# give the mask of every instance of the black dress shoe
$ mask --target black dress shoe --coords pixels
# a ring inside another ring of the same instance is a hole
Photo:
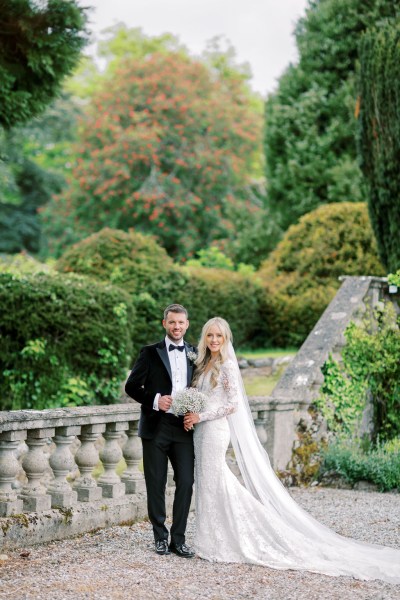
[[[181,557],[186,558],[193,558],[195,555],[194,551],[189,547],[185,544],[178,545],[172,544],[170,544],[169,549],[172,552]]]
[[[155,549],[157,554],[162,555],[169,555],[170,553],[167,540],[166,540],[160,539],[162,540],[157,540],[155,543]]]

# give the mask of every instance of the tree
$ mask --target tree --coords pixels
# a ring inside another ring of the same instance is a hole
[[[367,32],[360,42],[360,105],[359,128],[359,147],[362,169],[368,185],[368,204],[373,229],[377,240],[380,257],[387,268],[394,271],[400,267],[400,79],[400,27],[388,24],[382,27]]]
[[[95,94],[85,116],[77,149],[77,160],[70,187],[46,210],[47,230],[60,236],[63,243],[82,238],[106,225],[126,230],[130,227],[155,235],[171,255],[184,261],[198,249],[209,246],[213,240],[234,237],[235,227],[229,216],[232,206],[242,202],[243,188],[260,147],[261,120],[245,96],[235,101],[226,86],[203,64],[180,53],[151,53],[143,59],[133,60],[121,59]]]
[[[8,128],[27,121],[32,117],[42,112],[45,107],[59,92],[63,78],[71,72],[76,63],[82,48],[87,42],[85,9],[80,8],[75,0],[48,0],[45,4],[31,0],[0,0],[0,11],[2,23],[0,35],[0,126]]]
[[[298,65],[290,66],[280,80],[278,90],[269,97],[266,104],[266,126],[265,141],[267,192],[267,204],[281,230],[285,230],[302,215],[325,203],[366,200],[366,194],[356,152],[356,122],[354,111],[356,95],[355,84],[355,74],[360,36],[371,25],[385,18],[395,18],[398,13],[400,4],[398,0],[375,0],[368,2],[361,0],[310,0],[306,15],[296,26],[296,40],[300,56]]]
[[[43,238],[38,213],[45,204],[49,202],[53,194],[61,192],[71,160],[71,141],[75,139],[75,132],[77,117],[80,112],[77,106],[65,94],[46,109],[42,115],[33,119],[29,123],[0,132],[0,146],[1,150],[0,167],[0,187],[2,191],[2,197],[0,201],[0,252],[15,253],[24,250],[45,254],[45,242]]]

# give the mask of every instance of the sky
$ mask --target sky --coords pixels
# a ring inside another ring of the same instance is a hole
[[[304,14],[308,0],[87,0],[83,5],[93,7],[90,12],[89,27],[94,37],[98,37],[101,31],[119,22],[123,22],[129,27],[140,27],[146,35],[153,36],[168,32],[174,34],[194,55],[198,55],[205,49],[207,41],[216,36],[225,36],[236,49],[238,63],[249,63],[253,76],[250,83],[254,90],[265,96],[276,88],[277,80],[290,62],[296,62],[297,55],[293,31],[298,18]]]

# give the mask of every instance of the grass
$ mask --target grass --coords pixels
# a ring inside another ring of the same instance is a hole
[[[285,369],[283,367],[273,374],[269,376],[259,376],[253,377],[248,379],[244,378],[244,384],[246,392],[248,396],[269,396],[280,378],[282,374]]]
[[[252,358],[267,358],[269,357],[274,358],[278,358],[284,356],[292,356],[297,353],[298,349],[294,348],[288,348],[284,349],[276,348],[270,349],[256,349],[258,350],[250,349],[252,350],[240,349],[236,351],[237,356],[243,357],[247,359]]]

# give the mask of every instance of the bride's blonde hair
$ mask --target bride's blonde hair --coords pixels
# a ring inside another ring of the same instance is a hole
[[[229,325],[227,321],[220,317],[213,317],[204,324],[198,345],[198,356],[195,362],[196,370],[192,385],[196,385],[197,382],[200,376],[204,371],[211,358],[211,353],[207,345],[207,335],[211,327],[215,325],[218,327],[222,334],[224,339],[219,355],[215,361],[211,370],[211,383],[214,388],[217,383],[218,375],[222,364],[225,362],[228,357],[228,351],[229,343],[232,342],[232,333]]]

